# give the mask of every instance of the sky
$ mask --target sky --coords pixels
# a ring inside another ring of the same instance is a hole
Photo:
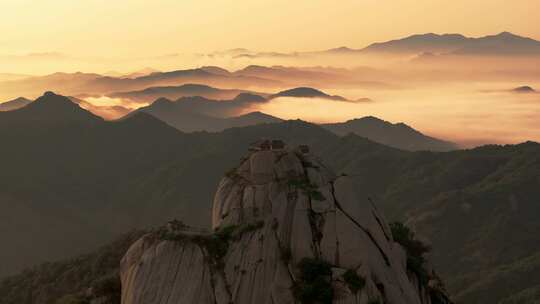
[[[0,56],[33,54],[50,56],[99,57],[126,57],[133,58],[186,52],[190,53],[207,52],[242,47],[262,51],[294,51],[326,49],[341,46],[360,48],[373,42],[403,37],[410,34],[432,32],[439,33],[456,32],[471,36],[480,36],[505,31],[540,39],[540,14],[538,0],[452,0],[332,0],[275,0],[271,1],[253,0],[156,0],[152,1],[140,0],[49,0],[45,1],[25,0],[0,0]]]
[[[540,0],[281,0],[72,0],[0,0],[0,79],[10,73],[29,75],[42,75],[57,72],[131,72],[147,67],[168,70],[191,68],[206,65],[217,65],[230,69],[242,68],[251,63],[250,58],[245,61],[193,55],[240,48],[264,52],[316,51],[339,47],[362,48],[372,43],[402,38],[410,35],[428,33],[458,33],[471,37],[491,35],[506,31],[540,40]],[[539,111],[536,96],[534,102],[519,100],[514,96],[483,96],[479,91],[502,91],[525,84],[540,86],[536,76],[531,79],[518,78],[515,82],[507,78],[507,83],[491,83],[486,87],[463,80],[467,85],[467,92],[462,94],[462,87],[448,87],[448,83],[441,83],[436,89],[411,87],[409,91],[383,92],[370,91],[354,97],[368,97],[378,101],[355,112],[343,105],[338,112],[333,105],[321,104],[318,113],[329,113],[331,107],[337,121],[365,115],[374,115],[395,121],[406,121],[435,135],[454,140],[468,140],[477,142],[515,142],[529,138],[540,139],[540,130],[537,126]],[[304,107],[299,103],[299,110],[293,111],[290,106],[262,109],[284,118],[294,118]],[[465,125],[481,125],[483,129],[465,129]],[[347,63],[354,67],[363,65],[357,61]],[[309,65],[321,65],[326,63],[308,61]],[[509,126],[514,126],[511,131],[521,137],[508,134]],[[448,129],[449,125],[456,126],[460,130]],[[483,123],[471,124],[472,118]],[[303,117],[315,121],[318,117]],[[410,111],[411,107],[421,110]]]

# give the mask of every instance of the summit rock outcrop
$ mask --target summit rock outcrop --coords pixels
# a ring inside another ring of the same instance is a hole
[[[361,304],[367,303],[412,304],[450,303],[443,285],[427,262],[423,262],[421,273],[410,268],[408,250],[393,239],[392,230],[371,200],[362,194],[362,189],[355,189],[348,176],[337,176],[305,147],[294,149],[283,148],[278,140],[254,148],[238,167],[227,172],[219,184],[214,200],[212,218],[213,232],[194,229],[175,221],[143,237],[131,246],[121,262],[122,304],[211,303],[225,304],[272,303],[320,303]]]

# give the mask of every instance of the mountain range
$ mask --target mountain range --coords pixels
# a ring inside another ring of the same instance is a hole
[[[490,58],[494,56],[510,58],[510,69],[515,69],[517,64],[520,69],[530,69],[530,64],[524,65],[516,63],[514,59],[526,57],[537,58],[540,53],[540,41],[506,32],[499,34],[476,38],[472,38],[457,34],[446,34],[440,35],[431,33],[411,36],[390,41],[374,43],[362,49],[354,49],[343,47],[317,52],[298,52],[286,57],[295,59],[289,63],[300,67],[276,65],[272,66],[250,65],[235,71],[229,71],[220,67],[212,66],[166,71],[145,70],[141,72],[128,75],[85,73],[57,73],[41,76],[13,77],[0,78],[0,99],[13,99],[19,96],[26,96],[32,99],[38,97],[43,91],[52,90],[68,96],[76,96],[82,94],[90,94],[105,95],[136,91],[142,91],[151,87],[173,87],[194,83],[225,88],[246,90],[255,89],[268,89],[272,90],[295,87],[314,87],[322,89],[333,88],[389,88],[396,87],[398,82],[403,81],[393,73],[401,66],[396,66],[388,70],[374,62],[374,67],[359,70],[351,65],[347,69],[331,67],[336,61],[341,62],[344,56],[366,56],[366,60],[381,54],[383,59],[390,55],[400,58],[407,57],[412,65],[416,63],[427,64],[438,64],[437,59],[465,60],[470,57],[477,59],[481,57]],[[262,57],[283,58],[283,54],[268,52],[262,53],[250,52],[250,56],[254,58]],[[331,66],[316,66],[306,67],[306,62],[314,62]],[[329,60],[325,61],[319,56],[328,56]],[[153,100],[159,97],[179,98],[170,96],[156,96]],[[480,74],[476,77],[487,77]],[[479,69],[486,68],[480,65]]]
[[[0,81],[0,98],[14,98],[10,96],[38,96],[44,91],[51,90],[59,92],[65,95],[74,96],[83,94],[102,95],[111,94],[117,92],[143,90],[155,86],[177,86],[190,83],[197,83],[216,86],[232,88],[239,87],[281,87],[287,85],[279,81],[247,76],[235,75],[226,75],[213,73],[203,68],[179,70],[164,72],[155,72],[147,75],[131,78],[104,76],[97,74],[76,72],[78,73],[58,73],[42,76],[35,76],[17,80],[5,81]]]
[[[28,99],[23,97],[20,97],[15,99],[8,101],[0,103],[0,111],[9,111],[24,107],[25,106],[32,102],[32,101]]]
[[[431,137],[425,135],[403,123],[398,123],[394,124],[374,117],[371,116],[352,120],[341,123],[321,124],[322,127],[329,130],[338,135],[344,136],[350,133],[358,135],[379,143],[389,146],[409,151],[419,151],[423,150],[434,151],[446,151],[455,150],[458,148],[456,144]]]
[[[400,53],[411,54],[418,54],[424,52],[449,54],[458,55],[540,55],[540,42],[529,38],[523,37],[507,32],[503,32],[496,35],[491,35],[478,38],[471,38],[458,34],[448,34],[438,35],[433,33],[418,35],[414,35],[401,39],[378,43],[374,43],[361,51],[365,52]]]
[[[3,240],[3,249],[0,254],[2,275],[11,274],[36,263],[66,258],[89,251],[130,229],[151,227],[175,218],[197,227],[208,227],[213,191],[223,173],[238,163],[238,158],[251,143],[261,138],[282,139],[291,145],[306,144],[339,174],[349,175],[363,196],[371,198],[389,219],[406,221],[432,244],[434,263],[457,301],[465,303],[511,303],[516,299],[534,300],[540,286],[538,252],[540,222],[535,216],[539,198],[540,144],[531,142],[516,145],[479,147],[475,149],[447,152],[408,152],[379,144],[354,134],[339,136],[319,126],[300,121],[288,121],[228,129],[217,133],[184,133],[145,113],[136,113],[118,121],[106,121],[77,106],[64,97],[49,93],[26,107],[18,110],[0,113],[0,134],[3,144],[0,150],[0,184],[0,236]],[[7,280],[2,283],[1,291],[8,283],[17,281]]]
[[[176,99],[183,97],[192,97],[197,96],[217,100],[224,100],[239,101],[247,103],[254,103],[265,102],[280,97],[292,97],[317,98],[338,101],[343,101],[352,102],[341,96],[327,94],[317,89],[309,87],[300,87],[284,90],[273,94],[246,90],[230,89],[222,89],[200,84],[184,84],[179,86],[157,87],[150,87],[140,91],[119,92],[108,94],[109,97],[114,98],[128,99],[131,101],[139,103],[149,103],[159,98]]]
[[[160,98],[149,106],[140,108],[136,112],[143,112],[148,113],[158,118],[168,124],[184,132],[205,131],[213,132],[220,131],[229,128],[268,123],[273,123],[282,121],[281,119],[259,112],[251,112],[247,114],[237,116],[225,117],[242,109],[243,105],[237,103],[232,101],[217,101],[195,96],[197,97],[184,97],[174,102],[164,98]]]
[[[238,114],[259,103],[268,102],[268,100],[260,96],[247,93],[241,93],[232,100],[216,100],[198,96],[182,97],[174,101],[164,98],[160,98],[148,106],[140,108],[133,112],[120,106],[96,106],[83,100],[73,97],[68,97],[72,102],[89,111],[104,118],[112,118],[126,117],[135,113],[142,112],[148,113],[183,132],[205,131],[216,132],[229,128],[260,124],[282,122],[282,119],[257,111],[239,115]],[[412,151],[424,150],[435,151],[447,151],[457,149],[457,145],[427,136],[402,123],[394,124],[372,117],[365,118],[348,121],[343,123],[323,124],[323,127],[341,136],[350,133],[356,134],[395,148]],[[332,96],[311,88],[297,88],[270,95],[269,99],[281,97],[325,98],[331,100],[348,101],[338,96]],[[186,85],[179,88],[179,92],[198,94],[231,94],[229,90],[223,90],[201,85]],[[233,90],[232,95],[238,92]]]
[[[254,101],[264,100],[262,96],[266,96],[269,94],[235,89],[222,89],[200,84],[184,84],[179,86],[155,87],[151,87],[138,91],[118,92],[107,95],[112,98],[117,98],[128,99],[135,102],[142,103],[149,103],[160,98],[174,99],[178,99],[182,97],[189,97],[198,96],[210,99],[221,100],[234,99],[241,94],[252,94]]]
[[[238,88],[247,90],[251,88],[261,88],[282,89],[288,87],[307,87],[330,88],[340,87],[367,88],[394,87],[394,83],[386,82],[396,80],[391,71],[382,71],[371,68],[361,72],[351,66],[347,69],[328,67],[305,67],[305,62],[291,61],[290,65],[300,63],[301,67],[249,65],[236,71],[229,71],[220,67],[212,66],[160,72],[152,69],[147,69],[137,73],[127,75],[86,73],[55,73],[43,76],[0,77],[0,99],[11,99],[21,96],[36,98],[44,91],[51,90],[67,95],[92,94],[106,95],[120,92],[139,91],[152,87],[178,86],[190,83],[195,83],[226,88]],[[441,55],[445,58],[450,57],[457,60],[464,56],[476,58],[483,57],[489,58],[494,56],[512,58],[517,58],[540,55],[540,41],[506,32],[477,38],[466,37],[460,34],[436,34],[432,33],[415,35],[395,40],[374,43],[362,49],[355,49],[343,47],[317,52],[297,52],[289,54],[270,52],[257,53],[242,49],[233,51],[234,57],[241,56],[243,51],[252,58],[292,58],[296,60],[309,60],[323,56],[335,57],[346,56],[366,56],[370,59],[372,55],[395,55],[401,57],[421,56],[410,62],[431,63]],[[336,61],[329,60],[328,65]]]
[[[266,97],[265,93],[259,93],[249,89],[253,87],[260,88],[272,88],[273,91],[284,88],[313,86],[317,87],[348,86],[364,86],[369,87],[383,85],[375,81],[363,79],[367,77],[358,77],[355,72],[344,69],[322,68],[300,68],[275,66],[271,67],[252,66],[233,72],[218,67],[206,66],[200,68],[151,73],[147,75],[130,78],[126,76],[115,77],[89,73],[58,73],[42,76],[27,77],[23,79],[7,81],[0,81],[0,98],[10,99],[19,96],[39,96],[43,91],[52,90],[70,96],[100,96],[105,95],[116,98],[126,98],[138,102],[150,102],[160,97],[176,99],[182,96],[191,96],[198,95],[210,98],[230,99],[242,92],[249,92],[261,95]],[[229,92],[209,93],[206,87],[210,86],[219,87]]]
[[[269,52],[252,52],[248,50],[244,50],[242,54],[235,54],[233,58],[297,58],[313,56],[348,56],[371,55],[412,55],[426,53],[461,55],[496,56],[516,56],[531,55],[536,56],[540,55],[540,41],[506,32],[502,32],[494,35],[489,35],[477,38],[467,37],[461,34],[437,34],[433,33],[417,34],[402,38],[388,41],[372,43],[364,48],[358,49],[343,47],[334,48],[322,51],[310,52],[281,53]]]
[[[175,102],[161,97],[150,105],[139,109],[134,112],[147,112],[183,132],[204,131],[214,132],[233,127],[279,122],[284,120],[259,112],[252,112],[246,115],[236,115],[252,105],[268,101],[258,95],[254,95],[247,93],[242,93],[232,100],[213,100],[198,96],[178,98]],[[400,149],[411,151],[425,150],[432,151],[448,151],[458,149],[456,144],[427,136],[402,123],[394,124],[372,117],[366,117],[359,119],[352,120],[342,123],[326,124],[320,125],[341,137],[350,133],[360,135],[376,142]],[[331,96],[317,90],[309,88],[298,88],[281,92],[270,96],[269,99],[281,97],[287,97],[322,98],[339,101],[348,101],[340,96]]]

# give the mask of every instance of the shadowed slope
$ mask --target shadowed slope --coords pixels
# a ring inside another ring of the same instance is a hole
[[[46,93],[25,107],[12,111],[0,113],[0,125],[21,124],[29,123],[44,124],[67,124],[71,123],[86,124],[95,124],[103,119],[81,108],[66,97],[52,93],[54,92],[46,92]]]
[[[32,101],[23,97],[19,97],[19,98],[1,103],[0,104],[0,111],[9,111],[18,109],[23,107],[27,105],[32,102]]]
[[[453,143],[444,141],[434,138],[425,135],[405,124],[401,123],[393,124],[374,117],[366,117],[358,119],[350,120],[344,123],[324,124],[321,126],[341,136],[352,133],[368,138],[376,142],[397,148],[410,151],[428,150],[431,151],[447,151],[457,149],[457,145]]]

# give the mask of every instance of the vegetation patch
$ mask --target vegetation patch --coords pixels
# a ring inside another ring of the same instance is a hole
[[[117,271],[115,273],[107,275],[97,280],[92,286],[92,291],[95,297],[107,300],[107,303],[120,303],[121,299],[121,288],[120,275]]]
[[[292,252],[290,248],[288,247],[283,247],[281,248],[280,249],[280,253],[282,261],[286,264],[288,264],[290,261],[292,257]]]
[[[195,243],[206,249],[211,266],[214,266],[219,269],[223,269],[224,265],[223,259],[227,253],[231,241],[234,233],[239,227],[235,225],[231,225],[218,230],[214,233],[208,236],[197,236],[193,238],[194,243]]]
[[[88,297],[81,295],[67,295],[65,296],[64,296],[55,302],[53,303],[58,304],[90,304],[90,300]]]
[[[432,304],[449,304],[450,302],[446,294],[438,290],[432,289],[430,289],[429,293],[430,299]]]
[[[234,235],[236,239],[240,239],[243,234],[255,231],[263,228],[265,223],[263,220],[262,220],[252,223],[245,224],[240,226],[238,230]]]
[[[414,273],[415,273],[422,284],[426,285],[429,280],[429,275],[424,267],[425,259],[424,255],[432,249],[422,242],[417,240],[413,231],[402,223],[398,222],[395,222],[390,224],[392,235],[395,241],[405,248],[407,255],[407,268]]]
[[[90,304],[94,299],[94,303],[120,303],[120,286],[119,267],[121,259],[132,244],[148,231],[133,231],[123,235],[111,243],[98,249],[94,252],[58,262],[46,263],[28,269],[17,275],[0,280],[0,304],[32,304],[36,303],[73,304]],[[93,292],[88,292],[90,287]]]
[[[288,185],[302,190],[304,193],[312,199],[319,201],[322,201],[326,199],[322,193],[318,190],[318,187],[310,183],[307,179],[303,178],[304,179],[292,179],[288,181]]]
[[[347,285],[350,291],[355,294],[357,293],[364,288],[366,283],[364,278],[360,277],[357,273],[356,271],[349,269],[343,274],[343,278]]]
[[[319,169],[320,167],[315,165],[311,162],[307,160],[303,159],[301,161],[303,167],[308,168]]]
[[[157,230],[155,234],[159,239],[178,242],[192,242],[205,249],[208,254],[208,261],[211,266],[221,269],[224,267],[223,259],[227,253],[231,242],[239,239],[246,233],[255,231],[264,227],[264,221],[257,221],[257,222],[240,225],[231,225],[220,228],[211,234],[188,234],[180,230],[176,231],[172,231],[166,227],[163,227]],[[185,228],[189,230],[189,226],[182,226]]]
[[[242,179],[242,176],[237,172],[237,168],[233,168],[225,172],[225,176],[235,181]]]
[[[299,280],[295,284],[293,288],[293,293],[295,297],[300,303],[309,304],[332,304],[334,293],[331,282],[331,278],[332,274],[331,265],[328,263],[319,259],[304,258],[298,263],[297,267],[299,271]]]

